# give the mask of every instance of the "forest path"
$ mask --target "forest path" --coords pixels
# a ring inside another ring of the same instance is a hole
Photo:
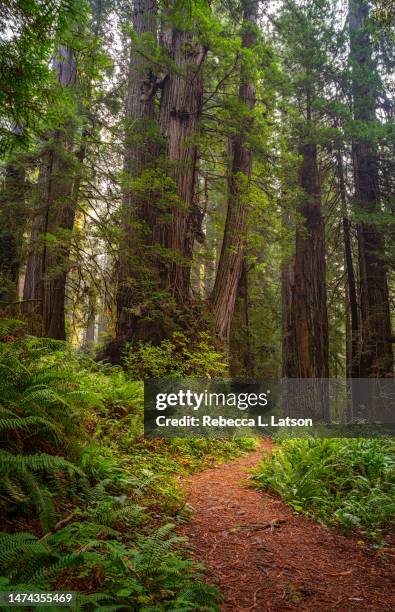
[[[193,509],[192,520],[179,529],[180,534],[188,537],[194,548],[196,560],[203,562],[208,570],[207,579],[218,587],[224,595],[224,602],[221,606],[222,611],[263,611],[302,610],[375,611],[395,610],[395,595],[391,578],[391,562],[393,555],[384,554],[353,538],[345,538],[335,530],[326,528],[295,513],[278,497],[251,489],[246,481],[249,469],[260,461],[263,451],[272,449],[273,445],[270,441],[264,441],[258,450],[226,464],[220,465],[193,476],[189,479],[189,502]]]

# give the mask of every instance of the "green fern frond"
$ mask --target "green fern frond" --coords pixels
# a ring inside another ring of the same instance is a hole
[[[110,479],[104,479],[92,487],[89,486],[84,492],[86,500],[90,503],[102,501],[108,498],[108,494],[105,487],[112,483]]]
[[[136,525],[144,520],[144,508],[135,504],[129,504],[117,509],[115,505],[115,501],[113,498],[109,499],[107,495],[107,500],[103,499],[101,501],[96,508],[92,508],[89,512],[89,516],[93,518],[99,523],[106,526],[111,527],[118,521],[128,521]]]
[[[82,470],[67,460],[61,457],[44,453],[40,453],[32,455],[14,455],[4,450],[0,449],[0,473],[6,474],[15,472],[23,473],[27,470],[31,470],[35,472],[42,471],[51,472],[59,470],[65,470],[83,475]]]
[[[30,540],[34,541],[38,538],[33,534],[29,532],[17,532],[19,533],[12,534],[4,533],[0,533],[0,555],[3,546],[7,547],[11,543],[20,543],[25,542]]]
[[[173,547],[176,543],[185,542],[185,538],[170,535],[174,528],[174,524],[165,524],[155,531],[151,537],[142,537],[138,538],[138,543],[140,551],[136,559],[136,569],[144,574],[148,574],[155,573],[158,569],[161,563],[165,561],[167,556],[172,552]]]
[[[98,561],[99,556],[94,553],[71,553],[58,559],[58,560],[47,567],[42,568],[31,576],[30,579],[33,583],[42,584],[48,583],[52,579],[53,579],[62,571],[67,568],[73,567],[77,567],[84,564],[90,560],[93,561]]]
[[[8,476],[5,476],[0,484],[4,491],[6,491],[12,500],[18,502],[23,502],[28,501],[29,497],[25,494],[20,486],[20,483],[14,479]]]
[[[198,604],[208,610],[217,610],[216,601],[221,601],[221,597],[219,591],[214,586],[201,582],[196,582],[179,593],[178,592],[177,601],[190,602],[194,604]]]
[[[58,404],[66,407],[70,406],[66,399],[59,393],[53,389],[41,385],[37,385],[27,390],[20,401],[21,405],[25,406],[34,403],[49,405],[54,404]]]
[[[26,322],[22,321],[22,320],[6,318],[2,318],[0,321],[0,337],[12,335],[18,333],[26,328]]]
[[[20,556],[27,554],[25,553],[40,555],[44,555],[48,554],[48,549],[45,544],[41,542],[31,533],[20,532],[15,534],[0,534],[0,561],[5,565],[15,558],[16,555]]]
[[[52,423],[45,419],[41,417],[35,416],[29,416],[25,417],[19,417],[8,419],[0,419],[0,433],[5,431],[16,430],[22,430],[37,431],[38,427],[44,428],[53,432],[59,433],[56,428]]]
[[[78,389],[67,392],[66,396],[67,400],[72,402],[74,404],[81,404],[87,407],[103,407],[103,402],[99,394],[89,390],[83,389]]]
[[[71,543],[74,547],[76,541],[79,545],[84,545],[91,540],[110,536],[114,538],[120,536],[120,532],[109,527],[89,521],[75,521],[55,533],[47,538],[48,544],[57,548],[70,546]]]
[[[40,523],[45,534],[52,529],[56,521],[57,514],[50,493],[46,487],[39,483],[34,474],[28,471],[24,475],[24,480],[27,486],[30,497],[37,510]]]
[[[15,415],[14,411],[11,410],[0,405],[0,414],[7,416],[9,416],[14,417]]]

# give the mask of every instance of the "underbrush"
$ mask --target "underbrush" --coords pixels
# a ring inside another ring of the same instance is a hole
[[[395,515],[395,444],[392,440],[374,439],[328,439],[307,438],[285,440],[255,469],[254,482],[259,489],[272,489],[278,493],[297,511],[329,524],[338,526],[344,530],[357,529],[366,536],[381,540],[382,529],[388,528]]]
[[[97,610],[216,610],[219,597],[215,589],[204,582],[202,568],[192,561],[186,541],[175,535],[174,527],[188,517],[179,476],[202,468],[218,460],[230,458],[251,447],[252,441],[218,442],[210,440],[146,440],[142,437],[143,393],[142,382],[131,380],[123,370],[96,363],[85,355],[71,351],[62,343],[46,339],[28,338],[8,330],[0,343],[0,555],[0,590],[62,589],[79,592],[78,609]]]

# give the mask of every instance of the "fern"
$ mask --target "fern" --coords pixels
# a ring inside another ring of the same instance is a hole
[[[108,594],[104,593],[93,593],[88,595],[84,594],[78,594],[76,599],[77,609],[86,609],[84,608],[93,609],[102,612],[111,612],[119,610],[125,610],[125,606],[121,605],[116,605],[116,601],[115,598]]]
[[[51,494],[45,486],[38,482],[37,478],[32,473],[28,471],[24,473],[24,482],[26,483],[30,497],[37,510],[41,526],[44,532],[48,532],[54,525],[56,521],[56,511],[52,499]]]
[[[20,402],[23,407],[30,404],[40,404],[49,405],[54,404],[59,405],[65,407],[69,407],[68,403],[64,397],[56,391],[41,384],[36,384],[26,390]]]
[[[26,327],[26,322],[16,319],[1,318],[0,321],[0,337],[3,337],[13,335],[19,335]]]
[[[36,432],[43,428],[54,433],[58,436],[59,432],[55,425],[50,422],[42,417],[34,416],[29,416],[25,417],[18,417],[7,419],[0,419],[0,433],[7,431],[14,430],[26,430],[30,432]],[[8,411],[10,415],[13,412]]]
[[[200,582],[196,582],[179,593],[176,602],[177,606],[177,610],[181,610],[182,602],[186,603],[188,602],[192,603],[194,609],[196,609],[196,604],[197,604],[208,611],[214,611],[218,609],[214,602],[221,598],[220,597],[217,589],[211,585]],[[191,609],[189,606],[184,609]]]
[[[129,503],[125,506],[121,508],[115,507],[114,500],[112,497],[112,499],[102,500],[98,506],[90,509],[88,515],[99,523],[103,525],[111,527],[117,522],[120,521],[134,524],[135,525],[141,523],[144,519],[144,508],[135,504]]]
[[[46,532],[50,530],[55,522],[56,518],[56,513],[49,490],[44,484],[40,482],[34,472],[53,472],[59,470],[66,470],[71,473],[77,473],[83,475],[82,471],[70,462],[61,457],[41,453],[36,455],[14,455],[5,450],[0,450],[0,474],[6,477],[7,488],[16,490],[14,485],[15,481],[23,485],[26,493],[36,508],[43,531]]]
[[[30,579],[33,583],[40,584],[47,584],[50,580],[54,578],[62,571],[68,568],[80,566],[82,565],[91,559],[97,560],[97,555],[91,556],[87,553],[70,553],[72,554],[65,555],[47,567],[43,567],[32,575]]]
[[[122,370],[103,367],[84,357],[65,349],[64,343],[35,338],[26,338],[0,344],[0,436],[3,448],[0,452],[0,507],[8,529],[30,523],[36,530],[39,517],[43,534],[40,538],[30,533],[0,534],[0,562],[10,590],[18,589],[16,585],[31,585],[28,590],[53,588],[59,582],[66,588],[83,580],[90,586],[94,579],[101,581],[100,592],[78,596],[77,610],[151,610],[157,612],[168,610],[215,610],[215,592],[201,583],[197,565],[182,556],[179,545],[185,540],[173,534],[173,525],[164,525],[149,535],[138,535],[137,529],[149,516],[144,507],[145,498],[165,509],[167,515],[177,495],[156,468],[169,458],[163,454],[156,463],[139,451],[130,454],[130,442],[140,433],[141,413],[141,383],[129,383]],[[97,426],[95,434],[88,442],[85,424]],[[152,532],[151,521],[147,522],[143,531]],[[90,408],[100,409],[95,414]]]
[[[0,534],[0,562],[3,564],[9,563],[9,561],[15,558],[15,555],[25,554],[26,552],[38,554],[48,554],[48,548],[43,543],[39,542],[33,534],[22,532],[14,534]]]
[[[185,538],[177,536],[169,536],[174,528],[174,524],[165,524],[155,531],[151,537],[138,537],[138,543],[141,551],[136,559],[136,569],[144,574],[148,574],[155,573],[158,569],[160,564],[164,562],[176,543],[185,542]]]
[[[89,521],[74,521],[54,534],[46,537],[46,541],[52,546],[56,548],[65,548],[70,547],[70,542],[74,548],[76,541],[79,546],[84,546],[87,542],[110,536],[114,538],[120,537],[120,532],[109,527]]]
[[[82,470],[67,460],[61,457],[44,453],[40,453],[32,455],[14,455],[4,450],[0,449],[0,473],[6,474],[15,472],[22,473],[27,470],[31,470],[35,472],[42,471],[52,472],[58,470],[65,470],[83,475]]]

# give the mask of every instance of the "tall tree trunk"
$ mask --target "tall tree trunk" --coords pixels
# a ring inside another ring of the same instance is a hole
[[[356,208],[366,218],[358,222],[358,236],[362,346],[360,361],[360,377],[380,377],[393,376],[393,353],[391,341],[391,326],[387,269],[385,258],[385,240],[381,231],[369,216],[380,214],[380,199],[377,151],[368,130],[373,129],[376,118],[376,102],[378,82],[377,70],[373,59],[368,20],[369,16],[369,3],[365,0],[349,0],[350,58],[352,69],[353,112],[355,121],[361,122],[365,127],[366,136],[355,138],[353,144],[353,154]]]
[[[70,240],[70,233],[73,228],[74,216],[73,179],[75,161],[72,154],[74,128],[67,122],[52,135],[52,141],[48,146],[48,151],[44,153],[38,180],[37,199],[32,225],[24,288],[24,311],[28,316],[29,332],[58,339],[65,339],[65,290]],[[59,82],[62,87],[74,87],[77,78],[75,61],[72,49],[68,47],[61,47],[58,52],[58,57],[54,62],[54,67],[57,72]]]
[[[242,265],[242,271],[238,287],[238,291],[234,314],[231,327],[229,356],[230,360],[230,374],[234,377],[238,376],[249,377],[252,375],[253,367],[253,357],[251,347],[250,322],[249,295],[248,272],[245,258]]]
[[[229,179],[228,192],[228,207],[223,242],[214,286],[211,298],[215,322],[215,331],[219,338],[228,343],[242,269],[247,229],[248,208],[246,200],[250,183],[252,168],[252,152],[248,142],[248,135],[252,127],[251,112],[242,121],[238,133],[231,141],[232,163]],[[258,3],[253,0],[243,0],[243,23],[242,46],[247,49],[253,48],[257,41],[257,31],[256,24]],[[252,111],[255,105],[256,91],[255,84],[247,66],[242,63],[241,70],[241,81],[239,89],[239,100],[248,109]]]
[[[74,225],[76,198],[77,194],[73,193],[74,168],[72,127],[66,126],[66,134],[55,138],[53,154],[49,191],[49,202],[46,220],[46,231],[49,237],[44,241],[43,307],[43,336],[64,340],[66,339],[65,319],[66,285],[69,262],[70,245],[71,235]]]
[[[7,165],[5,171],[5,178],[3,191],[0,195],[0,310],[11,316],[18,314],[18,284],[21,261],[21,246],[26,214],[25,207],[25,179],[23,167],[16,161],[10,161]]]
[[[163,35],[163,41],[169,52],[176,69],[170,71],[163,83],[160,112],[160,128],[166,142],[166,150],[170,174],[175,180],[179,202],[172,204],[171,222],[164,226],[163,242],[165,247],[170,250],[170,255],[167,270],[168,283],[173,294],[180,303],[188,302],[190,286],[190,274],[195,238],[202,239],[202,215],[198,205],[196,193],[197,155],[197,138],[203,99],[202,66],[207,52],[197,40],[192,30],[184,30],[174,26]]]
[[[44,245],[43,247],[44,236],[47,229],[47,218],[49,202],[49,188],[52,163],[52,152],[46,152],[41,160],[34,206],[27,260],[23,293],[22,311],[26,317],[27,321],[27,329],[30,334],[39,336],[43,335],[43,286],[44,264]]]
[[[285,378],[293,378],[298,377],[295,342],[295,332],[293,298],[295,289],[294,282],[294,263],[293,258],[291,261],[287,261],[282,264],[281,275],[282,322],[282,376]]]
[[[358,305],[356,284],[353,261],[350,223],[347,212],[347,200],[342,157],[339,150],[337,155],[337,168],[339,187],[340,199],[342,210],[342,220],[345,258],[347,278],[347,296],[349,304],[350,321],[351,323],[350,351],[346,351],[349,358],[346,365],[347,375],[352,378],[359,378],[359,340],[360,336],[359,323]]]
[[[295,339],[293,297],[295,289],[295,266],[294,245],[291,253],[287,253],[283,258],[281,268],[281,321],[282,343],[282,362],[281,375],[285,378],[294,378],[298,376],[296,365],[296,358]],[[282,212],[282,221],[285,231],[291,236],[295,231],[295,214],[285,207]]]
[[[295,353],[295,371],[298,378],[328,378],[329,374],[328,359],[328,325],[326,295],[325,229],[321,211],[321,201],[317,161],[317,146],[313,143],[300,145],[300,153],[302,158],[299,176],[299,183],[304,192],[304,202],[300,209],[303,225],[296,228],[296,242],[294,276],[293,307],[293,326],[294,334],[293,345]]]
[[[325,229],[321,211],[321,199],[317,160],[317,147],[314,142],[300,144],[301,165],[299,171],[299,185],[303,192],[303,200],[299,209],[301,220],[297,220],[294,261],[284,263],[282,271],[282,327],[283,339],[282,352],[283,374],[284,378],[311,379],[318,380],[314,385],[289,385],[287,403],[290,414],[294,414],[294,399],[303,395],[304,409],[308,408],[315,414],[326,419],[329,414],[329,389],[327,380],[329,376],[328,350],[328,325],[326,291]],[[308,97],[307,122],[312,121]]]
[[[156,84],[150,61],[132,43],[130,53],[126,110],[127,126],[125,136],[124,169],[126,177],[122,205],[122,232],[119,251],[117,302],[116,342],[120,351],[124,341],[153,339],[155,328],[144,316],[144,303],[158,288],[157,274],[151,254],[157,221],[154,203],[151,200],[148,184],[146,190],[129,183],[140,176],[144,180],[144,173],[153,169],[158,153],[158,144],[155,123],[154,97]],[[143,35],[150,34],[156,39],[157,33],[157,8],[155,0],[135,0],[132,20],[134,32],[140,40]],[[117,352],[114,345],[109,352]],[[114,353],[113,357],[116,361],[118,357]]]

